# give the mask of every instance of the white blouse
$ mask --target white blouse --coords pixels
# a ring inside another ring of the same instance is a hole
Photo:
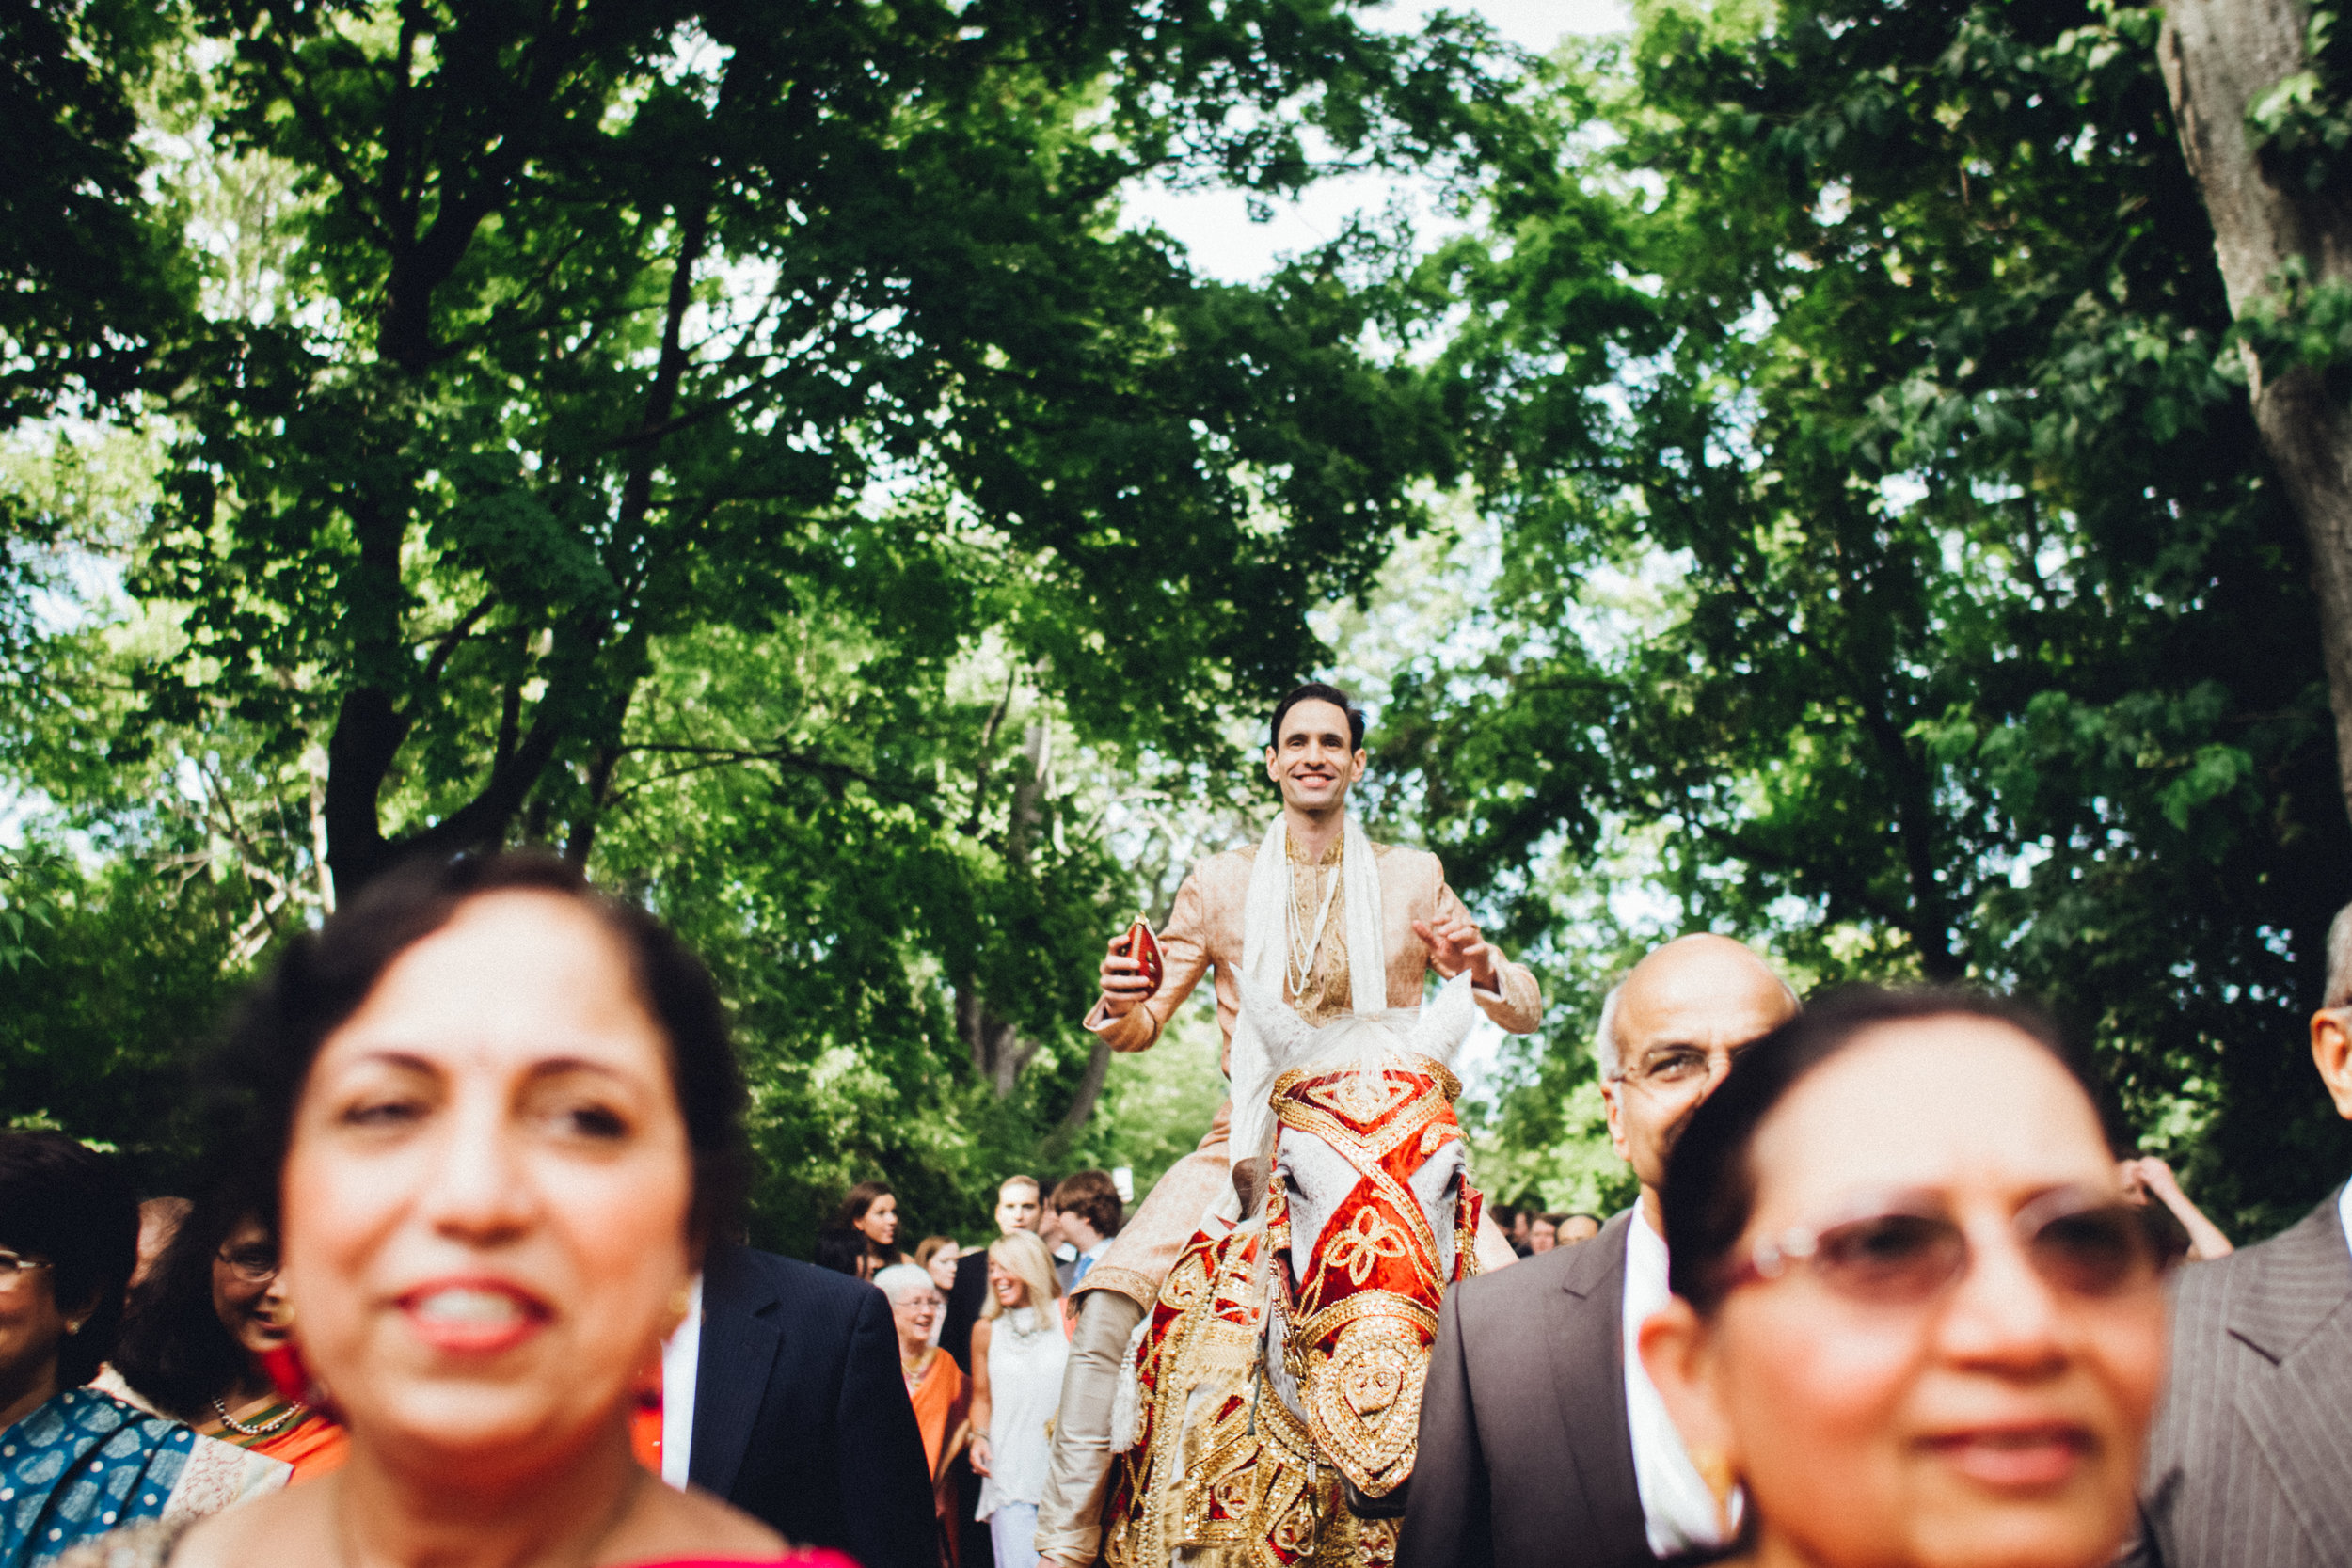
[[[983,1479],[976,1517],[986,1520],[998,1507],[1010,1503],[1036,1504],[1041,1500],[1049,1470],[1048,1423],[1057,1412],[1069,1349],[1054,1310],[1024,1307],[1006,1312],[993,1320],[987,1362],[993,1406],[989,1425],[991,1475]]]

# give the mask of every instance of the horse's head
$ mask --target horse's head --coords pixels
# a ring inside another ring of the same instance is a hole
[[[1245,988],[1244,1005],[1266,1044],[1274,1071],[1272,1102],[1277,1131],[1265,1211],[1269,1257],[1267,1375],[1276,1392],[1363,1499],[1386,1498],[1412,1473],[1422,1389],[1442,1294],[1451,1282],[1472,1271],[1480,1199],[1470,1187],[1454,1102],[1460,1087],[1448,1064],[1476,1019],[1466,974],[1448,983],[1426,1010],[1343,1018],[1316,1030],[1257,988]]]

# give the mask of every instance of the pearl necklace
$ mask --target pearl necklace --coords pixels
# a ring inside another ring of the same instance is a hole
[[[300,1401],[290,1402],[289,1408],[276,1419],[263,1423],[247,1425],[230,1415],[220,1397],[215,1397],[211,1401],[225,1429],[243,1435],[256,1437],[270,1435],[284,1428],[306,1412],[307,1406]]]

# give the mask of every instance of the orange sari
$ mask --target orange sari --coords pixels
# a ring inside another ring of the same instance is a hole
[[[274,1394],[230,1414],[242,1427],[270,1429],[257,1433],[239,1432],[217,1418],[195,1429],[200,1433],[292,1465],[288,1485],[299,1484],[332,1472],[343,1464],[349,1452],[348,1431],[315,1408],[303,1408],[282,1426],[275,1425],[292,1409],[283,1399]]]
[[[969,1405],[966,1379],[953,1358],[932,1346],[916,1372],[907,1376],[907,1386],[932,1479],[935,1516],[941,1524],[946,1560],[954,1563],[961,1531],[956,1528],[956,1487],[946,1473],[946,1461],[961,1447]]]

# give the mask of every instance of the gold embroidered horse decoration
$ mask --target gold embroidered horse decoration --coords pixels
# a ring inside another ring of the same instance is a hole
[[[1414,1465],[1422,1391],[1444,1289],[1473,1271],[1481,1198],[1470,1186],[1454,1104],[1460,1087],[1448,1065],[1476,1019],[1465,974],[1446,984],[1427,1009],[1349,1016],[1312,1029],[1277,998],[1245,983],[1244,1001],[1273,1058],[1274,1140],[1263,1210],[1236,1226],[1211,1219],[1185,1245],[1131,1345],[1130,1379],[1113,1417],[1115,1461],[1106,1506],[1104,1552],[1110,1568],[1331,1568],[1391,1563],[1404,1493]]]

